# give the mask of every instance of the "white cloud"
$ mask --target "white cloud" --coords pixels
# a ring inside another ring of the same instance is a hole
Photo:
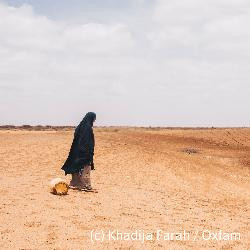
[[[66,47],[73,48],[79,53],[102,56],[103,55],[121,55],[129,52],[129,51],[133,46],[133,41],[130,33],[126,26],[121,25],[117,24],[111,26],[102,24],[93,23],[89,23],[81,26],[71,27],[66,27],[64,35],[64,39]]]
[[[218,1],[184,0],[158,0],[144,12],[140,10],[140,16],[127,17],[128,22],[113,21],[108,23],[93,22],[75,23],[53,20],[35,13],[31,6],[12,7],[5,4],[0,4],[0,109],[2,123],[49,123],[53,124],[76,123],[84,112],[94,109],[100,116],[99,124],[162,125],[203,125],[207,126],[222,125],[248,125],[250,118],[246,117],[250,91],[249,82],[249,54],[250,32],[248,28],[250,3],[243,0]],[[146,1],[138,1],[140,7]]]
[[[155,7],[153,19],[158,28],[152,32],[149,36],[156,48],[166,48],[168,45],[174,47],[186,47],[207,50],[211,49],[220,51],[224,50],[228,52],[232,51],[242,53],[249,53],[249,46],[246,45],[250,39],[250,31],[248,28],[250,21],[250,6],[249,2],[244,0],[238,1],[234,0],[228,1],[223,0],[221,1],[210,0],[206,1],[196,0],[169,0],[171,1],[158,0]]]

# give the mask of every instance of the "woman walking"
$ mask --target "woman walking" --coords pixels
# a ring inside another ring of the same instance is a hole
[[[93,130],[93,124],[96,119],[96,114],[92,112],[88,112],[80,123],[75,130],[74,137],[70,150],[68,157],[66,161],[61,169],[65,171],[65,175],[70,174],[72,175],[72,179],[71,179],[69,187],[73,189],[78,189],[84,191],[95,191],[91,186],[90,171],[94,169],[94,164],[93,159],[95,142]]]

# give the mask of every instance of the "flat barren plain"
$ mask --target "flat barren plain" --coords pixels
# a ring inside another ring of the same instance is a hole
[[[66,158],[71,145],[73,134],[73,129],[50,129],[37,131],[26,129],[4,129],[0,130],[0,238],[0,249],[250,249],[250,128],[171,129],[157,128],[99,128],[94,128],[96,141],[95,156],[95,170],[91,171],[92,185],[99,193],[88,193],[70,189],[66,196],[52,195],[49,190],[49,183],[52,178],[62,177],[69,183],[70,175],[64,176],[64,172],[60,169]]]

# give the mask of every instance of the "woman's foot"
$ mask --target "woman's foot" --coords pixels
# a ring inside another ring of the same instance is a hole
[[[79,181],[73,180],[71,180],[69,184],[69,188],[72,189],[79,189]]]
[[[72,178],[69,184],[69,188],[74,189],[79,189],[79,185],[81,184],[81,181],[79,173],[73,173],[72,176]]]
[[[73,185],[69,185],[69,188],[75,190],[79,189],[79,187]]]
[[[98,191],[90,186],[85,186],[80,189],[81,191],[90,192],[98,193]]]

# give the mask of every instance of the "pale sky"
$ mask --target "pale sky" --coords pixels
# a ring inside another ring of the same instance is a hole
[[[94,111],[97,115],[97,125],[176,126],[250,126],[250,86],[250,0],[129,0],[125,1],[113,0],[42,0],[0,0],[0,124],[77,125],[87,111]]]

